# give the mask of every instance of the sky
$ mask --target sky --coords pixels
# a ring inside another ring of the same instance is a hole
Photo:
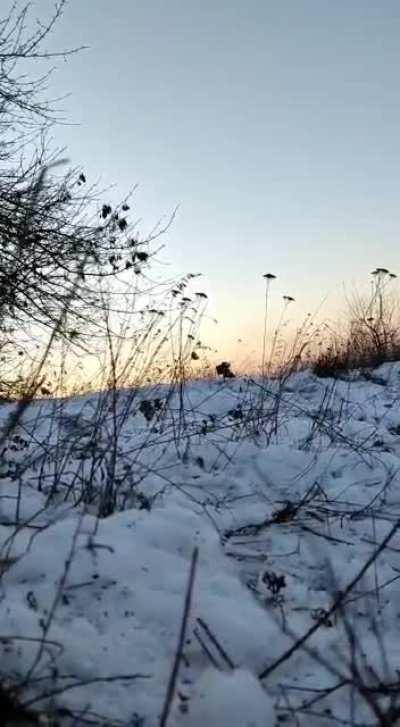
[[[69,124],[54,130],[55,142],[68,147],[71,162],[82,164],[90,178],[116,184],[122,195],[138,183],[134,209],[148,228],[179,205],[178,215],[164,240],[166,247],[162,254],[166,272],[201,272],[205,276],[201,287],[210,295],[209,314],[220,322],[206,324],[206,338],[224,354],[236,356],[238,338],[248,352],[261,344],[265,271],[277,275],[272,294],[275,307],[286,293],[296,299],[291,315],[300,318],[324,301],[325,314],[333,317],[343,304],[343,286],[361,285],[377,265],[400,273],[400,208],[398,201],[400,186],[400,3],[396,0],[118,0],[69,0],[65,13],[50,41],[55,48],[85,45],[89,48],[59,64],[53,83],[58,95],[70,94],[61,104]],[[32,8],[42,14],[50,5],[48,0],[36,0]]]

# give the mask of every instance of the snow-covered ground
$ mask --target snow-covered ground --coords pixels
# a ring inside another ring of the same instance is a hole
[[[319,379],[307,372],[295,374],[283,385],[244,380],[193,382],[182,391],[159,387],[136,393],[98,394],[67,401],[33,402],[6,438],[0,465],[0,535],[1,541],[0,672],[13,683],[22,683],[22,700],[30,706],[58,709],[61,724],[117,724],[147,727],[158,726],[177,646],[194,547],[199,549],[188,626],[168,726],[268,727],[274,725],[372,725],[380,723],[368,701],[379,699],[383,709],[389,696],[377,696],[380,682],[398,684],[400,663],[400,532],[394,536],[333,613],[329,610],[366,563],[400,516],[400,364],[385,364],[368,378],[360,375],[347,380]],[[366,686],[364,697],[350,684],[351,663]],[[277,665],[276,661],[315,625],[314,634]],[[1,426],[6,433],[12,404],[0,408]]]

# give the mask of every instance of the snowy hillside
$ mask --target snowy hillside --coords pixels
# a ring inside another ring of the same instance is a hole
[[[186,596],[192,595],[179,670],[167,719],[169,727],[266,727],[274,725],[378,725],[381,713],[393,707],[399,683],[400,536],[395,527],[400,514],[400,364],[384,365],[368,378],[360,375],[348,380],[319,379],[307,372],[296,374],[283,384],[243,380],[194,382],[181,391],[160,387],[137,393],[98,394],[69,401],[37,401],[24,411],[16,427],[7,433],[12,404],[1,407],[4,446],[0,466],[0,533],[1,541],[0,670],[8,686],[19,685],[18,700],[28,708],[51,711],[61,725],[94,724],[154,727],[159,724],[176,652]],[[187,583],[196,545],[198,560],[190,595]],[[390,532],[392,536],[375,560],[372,555]],[[305,634],[302,645],[292,647]]]

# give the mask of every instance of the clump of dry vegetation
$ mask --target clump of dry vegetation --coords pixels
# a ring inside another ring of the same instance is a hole
[[[326,327],[320,345],[320,350],[313,363],[313,370],[319,377],[337,376],[354,370],[374,368],[385,362],[399,360],[400,356],[400,325],[398,300],[392,286],[397,275],[382,267],[374,270],[371,274],[371,293],[369,297],[354,295],[348,306],[347,322],[342,333],[330,327]]]

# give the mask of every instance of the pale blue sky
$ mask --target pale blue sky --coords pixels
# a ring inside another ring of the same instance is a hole
[[[210,311],[220,319],[219,340],[229,348],[230,341],[240,337],[253,347],[262,316],[263,286],[261,273],[271,271],[278,275],[276,293],[294,295],[300,314],[316,306],[330,292],[330,311],[335,307],[341,283],[362,280],[379,264],[400,273],[400,0],[84,0],[71,0],[54,37],[54,46],[87,44],[90,49],[62,64],[57,76],[57,91],[73,94],[63,103],[67,118],[78,125],[56,130],[56,142],[68,144],[71,160],[82,163],[90,176],[117,183],[122,194],[138,181],[137,212],[149,225],[180,203],[179,215],[165,241],[169,244],[164,256],[174,270],[203,272],[211,299]],[[48,0],[36,0],[36,10],[45,9]]]

